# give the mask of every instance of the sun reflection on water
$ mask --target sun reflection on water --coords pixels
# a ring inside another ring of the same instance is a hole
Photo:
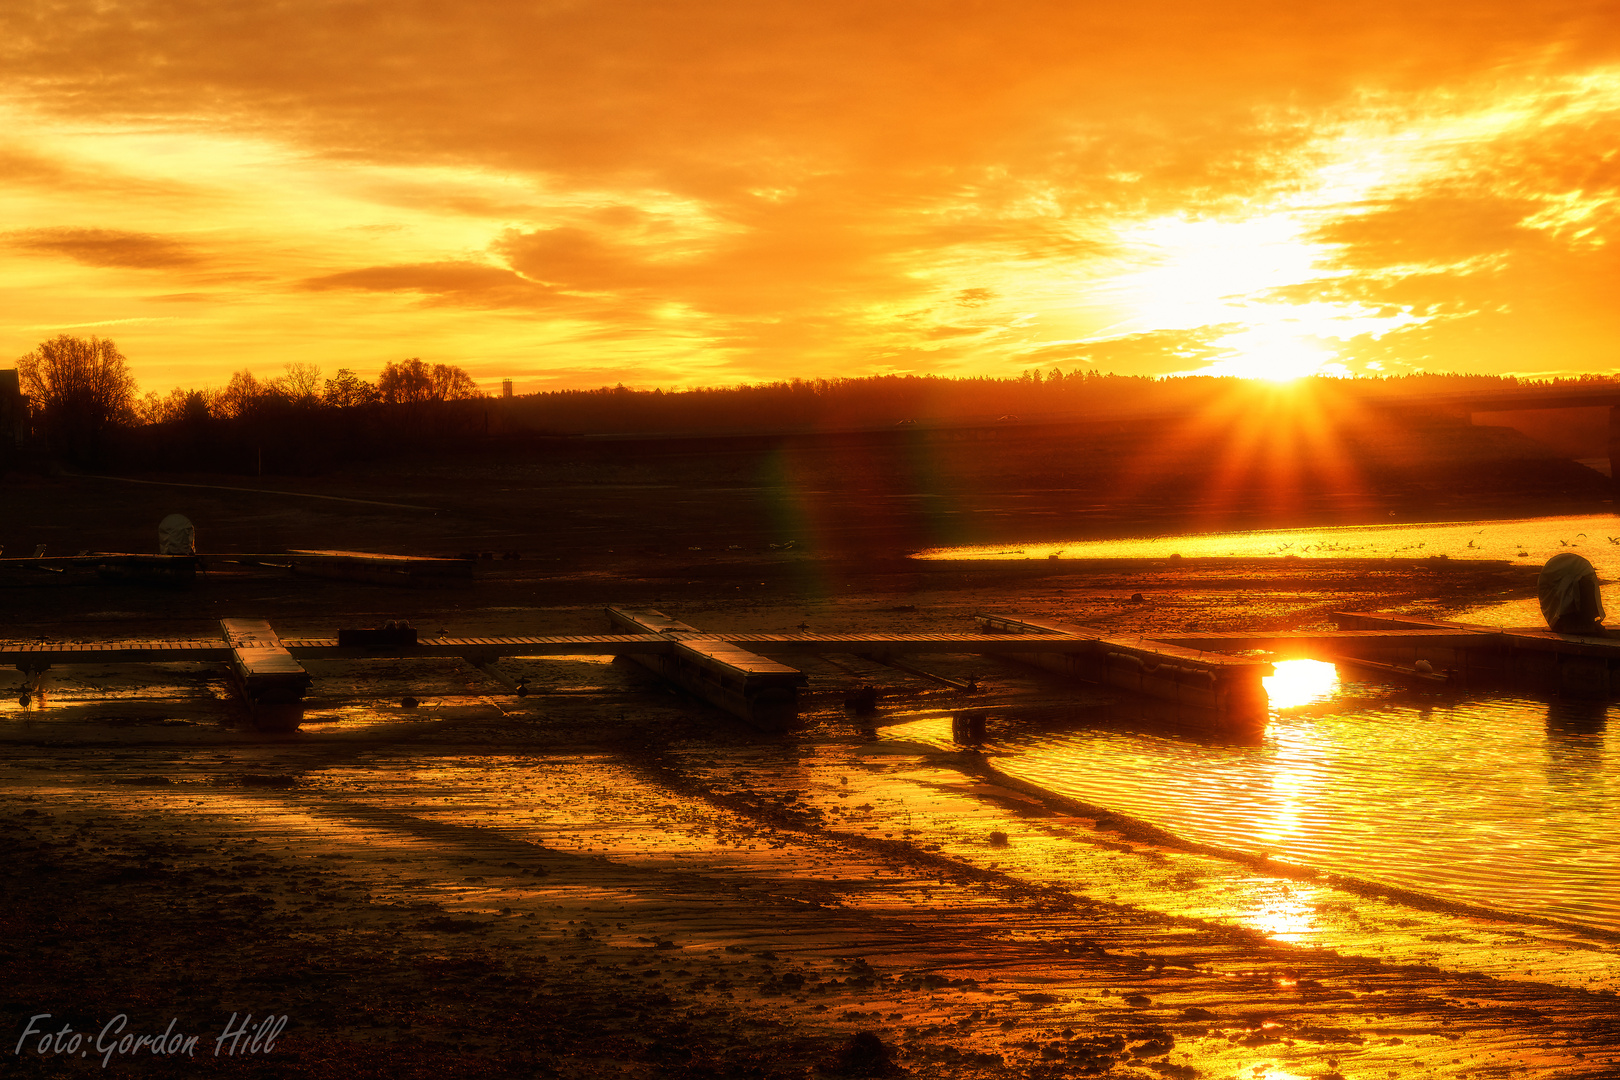
[[[1315,928],[1318,920],[1313,905],[1292,897],[1280,897],[1258,909],[1244,912],[1239,915],[1240,922],[1257,930],[1274,940],[1285,942],[1297,942],[1310,935]]]
[[[1273,675],[1261,679],[1272,707],[1279,710],[1294,708],[1330,698],[1338,691],[1339,675],[1335,664],[1309,659],[1275,661]]]

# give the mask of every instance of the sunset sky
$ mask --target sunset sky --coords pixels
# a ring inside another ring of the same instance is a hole
[[[1123,3],[490,0],[222,3],[217,0],[5,0],[0,18],[0,366],[58,333],[113,337],[145,390],[221,384],[240,367],[270,378],[294,361],[369,375],[406,356],[465,367],[486,389],[511,376],[519,391],[614,384],[669,387],[897,372],[1003,376],[1053,365],[1131,374],[1463,371],[1543,376],[1620,370],[1620,5],[1609,2]]]

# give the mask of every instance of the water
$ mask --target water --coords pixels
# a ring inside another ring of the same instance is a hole
[[[1611,838],[1620,798],[1613,753],[1604,746],[1611,709],[1571,716],[1556,706],[1516,699],[1392,703],[1366,708],[1285,710],[1272,721],[1262,746],[1222,748],[1168,735],[1101,730],[1031,733],[996,743],[997,767],[1046,789],[1153,821],[1184,837],[1469,903],[1620,930],[1620,849]]]
[[[1438,691],[1371,691],[1366,683],[1341,682],[1332,665],[1301,661],[1282,664],[1270,687],[1273,713],[1260,746],[1216,745],[1166,732],[1097,727],[1008,729],[986,748],[999,769],[1042,788],[1151,821],[1183,837],[1471,904],[1620,931],[1620,736],[1620,713],[1608,704]],[[1603,580],[1620,577],[1620,519],[1604,516],[1152,538],[1002,548],[1000,558],[1287,555],[1338,557],[1427,556],[1498,558],[1537,565],[1553,554],[1573,549],[1593,562]],[[1539,625],[1534,599],[1472,609],[1461,618],[1498,625]],[[930,557],[995,558],[990,548],[929,552]]]
[[[1538,567],[1554,554],[1574,550],[1592,562],[1601,575],[1620,577],[1620,517],[1596,515],[1492,521],[1404,524],[1149,537],[1103,541],[1077,541],[932,549],[917,556],[926,559],[1109,558],[1224,557],[1298,556],[1304,558],[1406,558],[1499,559]]]

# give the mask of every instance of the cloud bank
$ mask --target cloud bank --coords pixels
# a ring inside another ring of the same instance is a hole
[[[903,371],[1001,375],[1052,364],[1151,375],[1210,367],[1259,374],[1306,370],[1600,371],[1614,367],[1620,168],[1620,9],[1601,3],[1325,6],[1281,3],[753,3],[303,2],[266,5],[18,0],[0,9],[0,54],[9,76],[0,105],[0,311],[0,354],[33,348],[38,327],[134,320],[120,342],[144,382],[222,381],[232,367],[302,361],[361,369],[415,354],[530,387],[622,381],[665,385]]]

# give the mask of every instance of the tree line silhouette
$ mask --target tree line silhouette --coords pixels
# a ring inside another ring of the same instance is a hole
[[[413,358],[386,364],[372,381],[345,367],[328,378],[314,364],[289,364],[282,376],[263,380],[244,368],[220,388],[175,388],[166,395],[139,393],[126,359],[111,340],[59,335],[18,360],[18,378],[29,405],[25,427],[36,453],[84,467],[194,471],[309,473],[352,461],[381,460],[423,451],[507,447],[581,435],[786,433],[929,425],[1137,418],[1241,407],[1246,399],[1276,393],[1276,387],[1228,377],[1160,378],[1045,369],[1006,378],[891,375],[785,381],[667,391],[609,387],[490,397],[459,367]],[[1433,394],[1497,390],[1529,385],[1511,376],[1421,374],[1377,379],[1309,379],[1301,385],[1320,405],[1343,408]],[[1607,375],[1547,382],[1615,385]]]
[[[284,375],[262,380],[246,369],[234,373],[223,388],[175,388],[165,397],[152,391],[140,396],[126,359],[110,339],[59,335],[18,360],[19,386],[29,405],[27,430],[35,450],[79,466],[102,467],[115,460],[127,468],[254,472],[310,472],[355,458],[387,456],[407,435],[422,445],[477,437],[488,425],[479,404],[486,399],[462,368],[412,359],[386,364],[373,382],[346,368],[326,379],[314,364],[288,364]]]

